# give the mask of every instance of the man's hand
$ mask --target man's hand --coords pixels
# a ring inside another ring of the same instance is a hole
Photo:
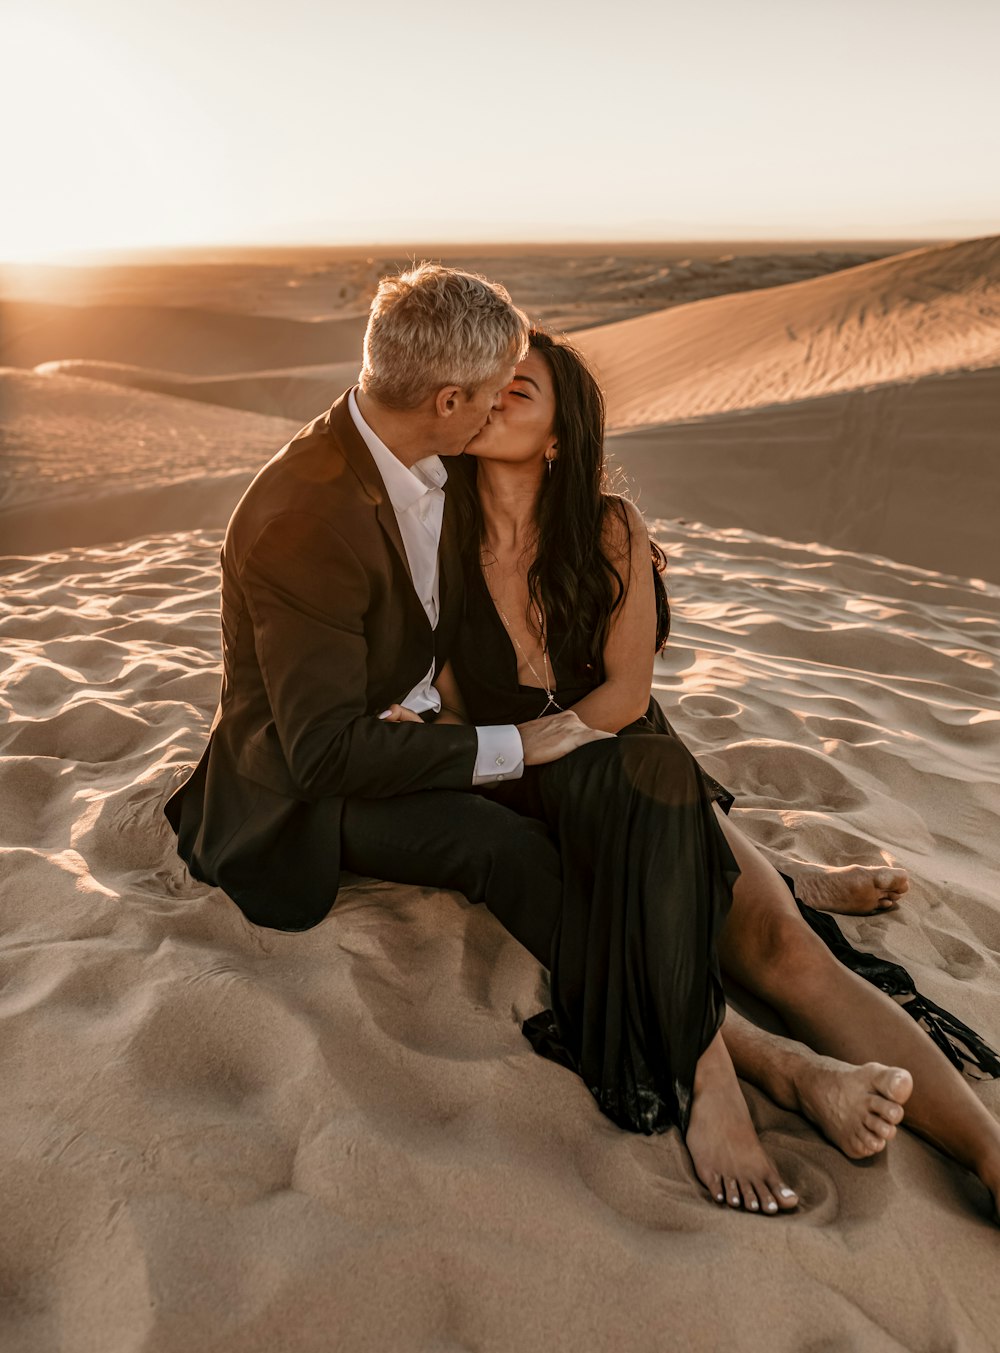
[[[571,710],[517,725],[522,741],[525,765],[544,764],[557,760],[588,742],[614,737],[614,733],[590,728]]]
[[[378,716],[382,721],[395,723],[406,722],[422,723],[420,716],[406,707],[393,703],[389,708]]]

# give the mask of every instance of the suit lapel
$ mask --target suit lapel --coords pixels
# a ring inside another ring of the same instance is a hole
[[[449,655],[453,636],[460,619],[464,586],[462,563],[457,528],[457,494],[450,482],[445,489],[445,505],[439,554],[440,568],[440,613],[435,639],[435,647],[438,658],[437,667],[439,671],[443,659]]]
[[[440,597],[442,614],[446,605],[450,605],[460,596],[461,572],[461,563],[457,533],[457,500],[455,492],[446,484],[445,491],[445,500],[440,549]]]
[[[329,425],[348,462],[375,506],[377,520],[396,551],[404,567],[418,605],[409,563],[394,510],[374,461],[352,418],[348,404],[348,391],[334,403],[328,413]]]

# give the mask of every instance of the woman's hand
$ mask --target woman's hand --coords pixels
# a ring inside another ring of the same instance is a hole
[[[571,709],[517,725],[521,738],[525,765],[545,764],[557,760],[586,743],[614,737],[612,732],[592,728],[583,723]]]
[[[392,723],[411,722],[422,723],[420,716],[406,707],[393,703],[377,717],[384,721]]]

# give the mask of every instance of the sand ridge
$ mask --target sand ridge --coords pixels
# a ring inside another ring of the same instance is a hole
[[[519,1022],[549,1003],[544,972],[486,911],[451,893],[350,879],[325,923],[300,936],[252,928],[219,891],[194,882],[177,857],[161,805],[202,750],[220,687],[218,559],[225,521],[242,490],[358,356],[357,323],[373,283],[375,255],[332,267],[308,258],[80,273],[62,304],[28,290],[6,308],[18,322],[0,379],[5,473],[0,521],[0,1055],[5,1107],[0,1117],[0,1347],[6,1353],[105,1353],[110,1348],[251,1352],[451,1348],[649,1351],[668,1348],[986,1350],[997,1347],[1000,1240],[977,1182],[905,1132],[880,1159],[851,1165],[799,1118],[746,1090],[763,1141],[805,1200],[800,1216],[772,1221],[717,1210],[699,1195],[677,1134],[640,1139],[605,1120],[578,1079],[532,1053]],[[668,554],[674,630],[654,690],[687,745],[738,795],[733,817],[753,839],[809,862],[905,865],[912,887],[897,913],[842,923],[856,944],[906,963],[922,989],[1000,1047],[1000,582],[992,549],[999,331],[994,240],[882,259],[670,258],[614,249],[494,259],[515,298],[607,350],[612,399],[638,417],[611,445]],[[974,1091],[1000,1114],[1000,1081]],[[758,279],[773,290],[725,297]]]
[[[153,392],[49,372],[45,374],[0,369],[0,442],[4,471],[0,492],[0,537],[7,552],[40,552],[60,545],[97,543],[186,526],[224,524],[252,476],[299,429],[300,423]]]
[[[1000,582],[1000,549],[997,544],[997,465],[1000,370],[1000,366],[912,378],[800,400],[712,414],[668,424],[626,430],[609,438],[608,451],[643,506],[653,513],[710,521],[719,526],[740,526],[808,543],[818,541],[847,550],[868,550],[928,568]]]
[[[92,362],[76,359],[41,363],[33,370],[40,376],[59,375],[111,383],[294,420],[302,425],[328,406],[345,390],[357,382],[361,361],[357,358],[343,362],[248,372],[227,377],[203,376],[186,379],[171,372],[163,372],[119,362]]]
[[[1000,370],[1000,236],[922,248],[880,259],[830,254],[671,259],[588,254],[465,260],[466,266],[500,265],[516,299],[533,312],[565,320],[606,384],[615,450],[653,515],[689,517],[904,559],[925,567],[1000,581],[1000,555],[995,548],[996,371]],[[251,474],[302,424],[321,413],[357,377],[364,317],[354,312],[373,285],[369,259],[233,268],[227,279],[206,268],[126,269],[77,280],[93,303],[68,306],[33,300],[7,301],[3,352],[36,370],[0,374],[0,397],[5,403],[7,483],[0,492],[0,526],[11,550],[81,545],[184,527],[223,525]],[[206,308],[208,298],[233,306],[261,302],[259,272],[269,285],[313,282],[341,311],[312,321]],[[164,447],[161,497],[128,479],[129,459],[108,427],[133,438],[137,471],[147,471],[150,447]],[[612,316],[631,305],[653,311],[589,328],[576,303]],[[58,423],[58,456],[48,429],[48,407],[60,412],[79,403],[80,426]],[[710,290],[707,299],[688,301],[684,277]],[[204,302],[201,306],[152,303],[166,294]],[[271,432],[241,413],[281,417]],[[98,389],[96,383],[135,390],[134,400]],[[204,407],[189,417],[178,397]]]
[[[0,340],[0,364],[30,368],[50,360],[73,359],[124,362],[191,375],[219,375],[316,363],[323,364],[353,359],[361,347],[367,316],[336,317],[312,322],[268,316],[227,313],[206,308],[169,305],[111,305],[69,306],[46,302],[5,302]]]
[[[725,296],[586,331],[575,340],[594,364],[607,394],[611,428],[634,427],[807,398],[948,371],[1000,365],[1000,236],[917,250],[806,281],[747,294]]]
[[[682,243],[459,247],[428,242],[393,248],[342,249],[300,248],[242,251],[229,249],[207,259],[192,250],[135,262],[82,267],[25,265],[0,268],[0,295],[10,304],[29,302],[77,307],[138,305],[158,308],[158,324],[171,324],[165,309],[179,308],[311,322],[365,316],[380,279],[426,259],[501,280],[535,319],[558,329],[577,329],[735,291],[778,285],[850,267],[912,247],[915,242]],[[72,351],[49,351],[47,358],[82,356]],[[47,332],[54,341],[59,336],[58,327]]]
[[[601,1115],[578,1079],[533,1054],[518,1024],[547,1001],[544,972],[487,912],[457,895],[359,880],[345,888],[327,921],[301,936],[252,928],[220,892],[194,882],[174,854],[161,803],[202,746],[219,688],[218,532],[197,531],[3,561],[0,908],[3,917],[0,1064],[6,1085],[0,1163],[8,1221],[0,1238],[0,1342],[6,1350],[107,1348],[110,1329],[140,1346],[238,1350],[341,1348],[619,1348],[623,1328],[636,1349],[721,1346],[798,1350],[821,1343],[865,1349],[987,1348],[1000,1316],[994,1277],[1000,1242],[973,1181],[905,1133],[880,1160],[851,1165],[798,1118],[747,1091],[762,1138],[805,1198],[801,1216],[774,1222],[720,1211],[698,1196],[679,1140],[622,1133]],[[904,862],[914,877],[906,909],[844,926],[857,942],[905,961],[925,990],[1000,1044],[1000,855],[993,826],[1000,811],[1000,589],[863,556],[690,523],[656,524],[669,555],[675,631],[655,678],[656,693],[690,747],[739,795],[735,818],[755,838],[810,859]],[[976,1091],[1000,1110],[997,1082]],[[766,1290],[766,1321],[752,1321]]]

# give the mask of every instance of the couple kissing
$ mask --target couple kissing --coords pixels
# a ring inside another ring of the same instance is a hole
[[[549,971],[551,1004],[522,1025],[535,1051],[577,1073],[603,1113],[626,1131],[680,1130],[697,1179],[715,1203],[770,1216],[794,1211],[803,1199],[757,1138],[737,1075],[808,1120],[854,1160],[884,1151],[903,1122],[974,1172],[1000,1206],[1000,1129],[968,1082],[1000,1073],[1000,1060],[968,1027],[917,993],[904,969],[851,949],[828,913],[893,907],[907,887],[903,870],[850,868],[811,871],[768,858],[728,817],[735,796],[701,768],[650,693],[654,659],[670,635],[665,559],[634,504],[610,491],[605,467],[603,394],[587,364],[569,344],[532,328],[503,287],[466,272],[428,264],[382,281],[371,307],[359,380],[263,466],[234,510],[221,552],[222,691],[204,755],[165,808],[193,877],[220,887],[253,924],[298,932],[320,923],[335,906],[342,871],[458,891],[486,908]],[[791,1036],[769,1034],[727,1006],[726,979],[768,1004]]]

